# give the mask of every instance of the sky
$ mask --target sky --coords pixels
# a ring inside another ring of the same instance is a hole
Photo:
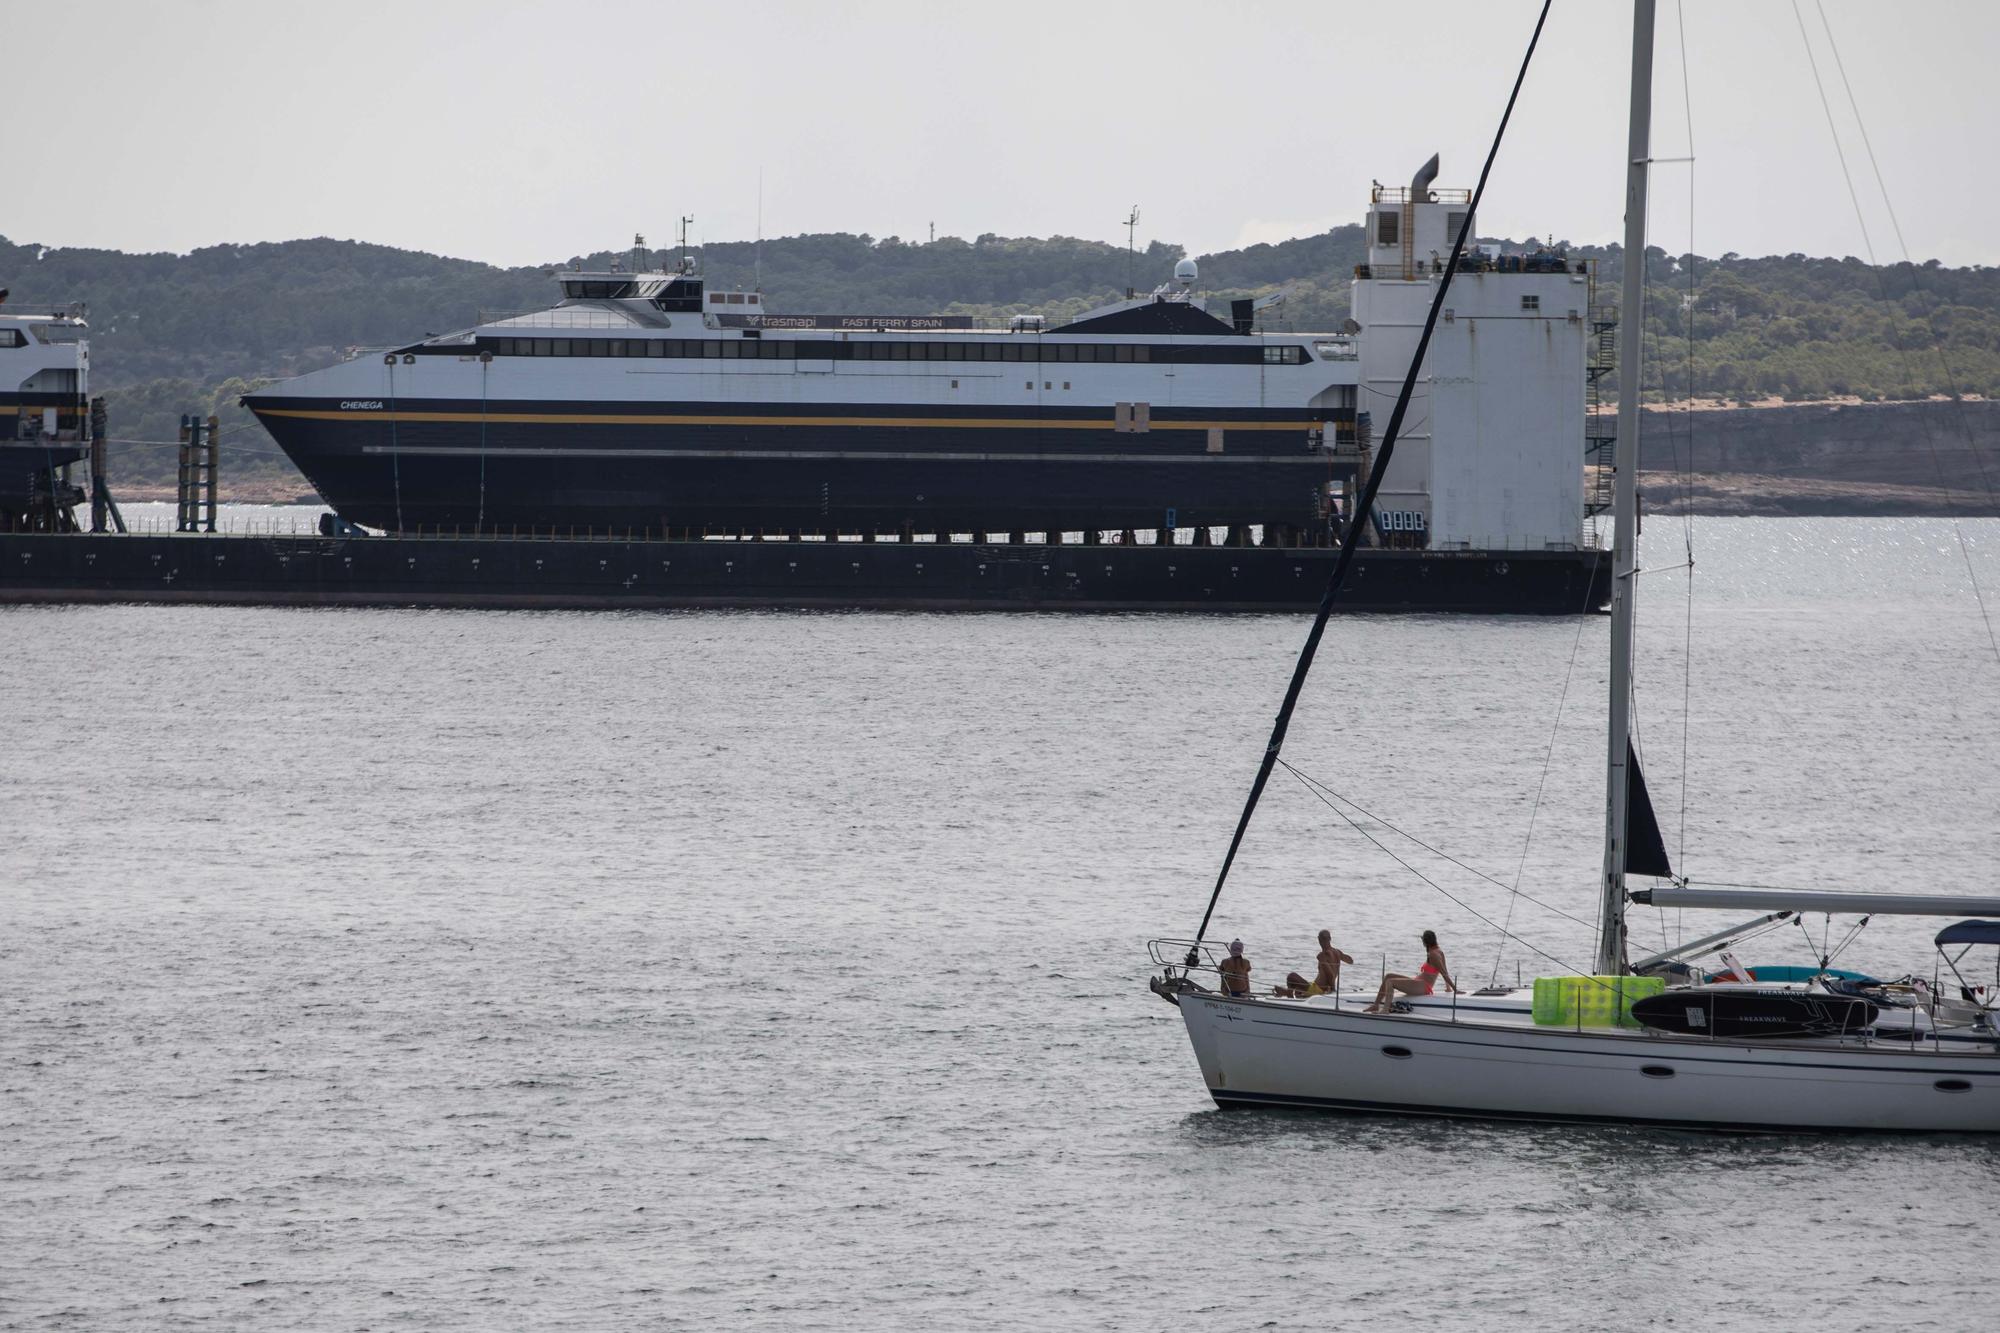
[[[0,234],[18,242],[153,251],[326,235],[518,266],[629,246],[635,231],[664,247],[685,214],[697,240],[841,231],[900,237],[1064,234],[1120,242],[1135,204],[1140,246],[1158,238],[1201,253],[1359,222],[1371,179],[1402,185],[1432,151],[1443,154],[1439,186],[1472,186],[1535,19],[1535,0],[1376,0],[1372,3],[864,0],[626,3],[621,0],[147,2],[0,0],[15,95],[0,122]],[[1985,0],[1661,0],[1654,133],[1655,169],[1651,240],[1671,251],[1902,256],[1866,151],[1871,145],[1910,254],[1955,265],[2000,263],[2000,177],[1985,159],[2000,112],[2000,4]],[[1612,0],[1557,0],[1491,183],[1479,228],[1485,234],[1612,242],[1621,235],[1631,9]],[[1815,88],[1801,17],[1829,90],[1838,140]],[[1845,147],[1868,231],[1857,220],[1835,144]],[[1848,109],[1836,48],[1862,119]]]

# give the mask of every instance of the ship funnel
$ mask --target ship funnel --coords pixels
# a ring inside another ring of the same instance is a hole
[[[1430,202],[1429,187],[1439,174],[1440,162],[1439,155],[1434,153],[1413,178],[1410,189],[1411,201]]]

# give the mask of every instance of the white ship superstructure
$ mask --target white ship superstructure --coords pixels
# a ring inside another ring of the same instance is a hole
[[[90,436],[88,399],[89,354],[87,314],[81,305],[19,307],[8,304],[6,291],[0,291],[0,531],[59,531],[74,526],[68,514],[86,493],[72,477],[72,469],[90,455]]]
[[[1388,526],[1422,531],[1422,544],[1435,549],[1556,548],[1583,542],[1586,386],[1591,338],[1591,280],[1583,266],[1549,251],[1513,256],[1467,248],[1416,388],[1421,409],[1407,420],[1376,506]],[[1353,286],[1353,317],[1359,328],[1361,409],[1385,413],[1401,387],[1453,239],[1467,221],[1467,192],[1429,188],[1437,166],[1435,157],[1407,188],[1375,187],[1367,216],[1368,258]]]

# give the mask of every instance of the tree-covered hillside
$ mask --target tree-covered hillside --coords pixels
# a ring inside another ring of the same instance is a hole
[[[1912,398],[1950,392],[2000,396],[2000,268],[1947,268],[1937,263],[1873,267],[1858,259],[1811,258],[1800,254],[1748,259],[1731,254],[1714,261],[1685,255],[1673,260],[1657,249],[1648,251],[1647,382],[1659,396],[1806,401],[1852,395],[1867,400]],[[1606,269],[1619,269],[1616,251],[1604,255]]]
[[[171,440],[179,412],[216,410],[231,420],[232,476],[286,471],[271,442],[232,405],[245,384],[334,362],[351,346],[380,346],[472,324],[485,311],[530,309],[549,303],[555,288],[542,268],[509,269],[367,244],[326,239],[209,247],[184,256],[45,247],[0,240],[0,282],[15,304],[88,301],[93,329],[93,386],[109,396],[116,438],[135,441]],[[1656,249],[1648,253],[1648,382],[1655,397],[1911,398],[1947,390],[2000,395],[2000,269],[1869,266],[1856,259],[1671,257]],[[1134,257],[1117,245],[1071,238],[941,238],[932,242],[824,234],[707,245],[701,255],[704,272],[717,284],[760,284],[774,313],[964,313],[1000,320],[1015,313],[1041,312],[1054,322],[1168,277],[1182,249],[1156,241]],[[1333,329],[1348,315],[1348,283],[1364,252],[1362,228],[1349,225],[1315,236],[1200,257],[1203,292],[1218,299],[1288,290],[1286,302],[1264,312],[1269,328]],[[133,481],[171,478],[172,451],[149,445],[119,448],[114,476]],[[1622,260],[1617,247],[1571,249],[1598,264],[1598,300],[1615,299]],[[560,262],[600,268],[629,253],[604,251]]]

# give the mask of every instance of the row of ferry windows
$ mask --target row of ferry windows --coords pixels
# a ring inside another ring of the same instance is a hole
[[[1000,342],[954,342],[880,341],[818,342],[799,340],[728,339],[501,339],[480,339],[479,348],[497,355],[741,359],[812,359],[1093,363],[1205,362],[1247,364],[1302,364],[1308,359],[1304,349],[1296,345],[1171,347],[1141,344],[1106,345],[1061,343],[1038,344],[1027,340]]]

